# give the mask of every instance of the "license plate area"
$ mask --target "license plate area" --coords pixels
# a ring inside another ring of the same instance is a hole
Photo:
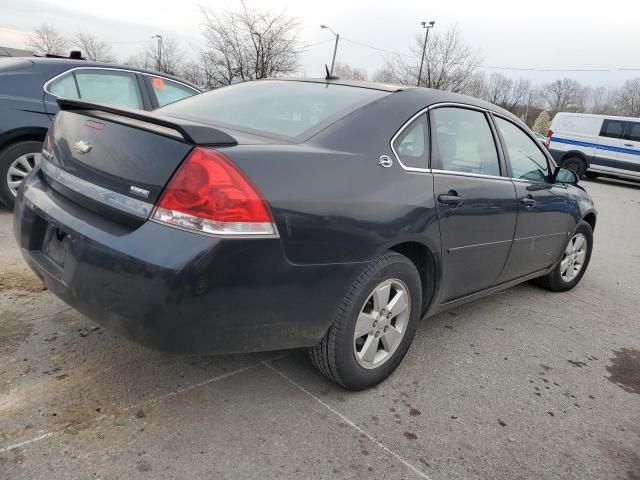
[[[50,224],[47,227],[42,247],[42,252],[59,267],[64,268],[64,266],[69,240],[69,236],[64,231]]]

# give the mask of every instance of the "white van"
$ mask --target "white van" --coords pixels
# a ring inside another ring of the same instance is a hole
[[[589,177],[596,177],[601,173],[626,178],[640,180],[640,118],[620,117],[588,114],[559,112],[554,118],[547,136],[547,147],[558,164],[570,169],[581,177],[585,174]]]

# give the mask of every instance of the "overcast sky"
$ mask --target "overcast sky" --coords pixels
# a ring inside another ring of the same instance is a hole
[[[301,26],[301,44],[309,44],[332,38],[329,32],[318,27],[324,22],[347,39],[389,50],[408,53],[408,46],[420,30],[420,20],[434,20],[438,31],[444,31],[456,24],[468,44],[481,50],[485,66],[545,69],[639,69],[635,71],[592,72],[554,72],[498,70],[512,77],[524,76],[539,84],[567,75],[589,85],[619,85],[627,79],[640,76],[640,0],[597,1],[585,0],[537,0],[532,2],[493,0],[404,1],[340,0],[298,1],[288,0],[248,0],[252,7],[285,12],[299,19]],[[176,37],[185,52],[194,52],[201,44],[202,17],[198,5],[214,9],[238,7],[238,0],[181,0],[177,1],[147,0],[39,0],[4,0],[0,17],[0,46],[23,47],[26,34],[42,22],[52,23],[68,35],[82,29],[108,42],[138,42],[134,43],[112,43],[113,51],[121,61],[140,50],[145,42],[155,33]],[[340,43],[337,59],[372,73],[384,63],[384,53],[346,41]],[[306,49],[301,58],[301,73],[311,77],[321,75],[324,63],[330,63],[333,43],[327,42]]]

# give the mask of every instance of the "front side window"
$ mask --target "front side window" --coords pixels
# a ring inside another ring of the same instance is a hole
[[[159,77],[152,77],[151,82],[152,88],[160,107],[194,95],[198,93],[192,89],[182,85],[176,82]]]
[[[496,124],[501,133],[508,156],[514,178],[537,182],[542,182],[546,180],[549,172],[548,167],[547,158],[544,154],[538,147],[534,140],[518,127],[509,121],[496,117]]]
[[[57,97],[84,100],[135,109],[142,109],[143,106],[135,74],[113,70],[90,69],[82,70],[72,71],[54,81],[48,87],[49,93]]]
[[[394,141],[393,147],[400,160],[405,167],[414,168],[420,168],[424,169],[428,167],[427,156],[428,158],[428,127],[426,114],[422,114],[408,126],[402,132]]]
[[[625,128],[625,122],[617,120],[604,120],[600,132],[600,136],[605,137],[621,139]]]
[[[628,122],[627,129],[624,136],[624,139],[633,141],[640,142],[640,123],[636,122]]]
[[[450,171],[495,176],[500,176],[499,159],[492,133],[484,113],[474,110],[459,108],[437,108],[432,111],[432,139],[437,148],[438,158],[433,160],[432,168]]]

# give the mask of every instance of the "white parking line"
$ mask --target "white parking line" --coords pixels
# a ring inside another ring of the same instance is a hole
[[[201,382],[189,385],[148,399],[139,403],[123,408],[124,411],[129,411],[140,407],[144,405],[153,404],[170,397],[219,381],[244,372],[262,365],[262,361],[254,364],[213,377]],[[26,447],[45,439],[59,435],[62,431],[49,431],[36,437],[0,448],[0,454],[22,447]],[[106,415],[101,415],[96,418],[97,422],[109,416]],[[282,358],[277,356],[275,359]]]
[[[391,450],[370,434],[352,421],[316,396],[305,388],[273,366],[273,365],[266,361],[262,361],[262,364],[277,374],[296,387],[339,418],[360,433],[366,436],[370,441],[405,465],[409,469],[425,480],[429,480],[429,477],[423,472],[402,457],[397,453]]]

